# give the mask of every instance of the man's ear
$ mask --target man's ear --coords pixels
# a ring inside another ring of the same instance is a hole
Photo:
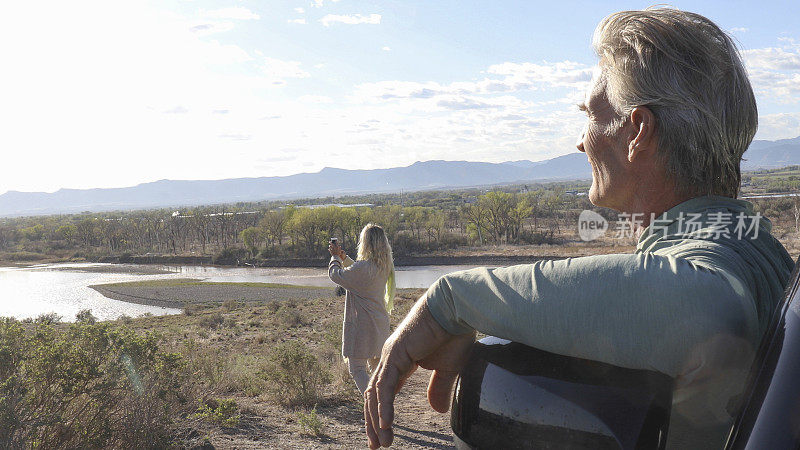
[[[629,140],[628,157],[629,162],[631,162],[640,155],[655,151],[657,143],[656,136],[656,122],[655,117],[651,110],[644,106],[640,106],[633,109],[630,114],[630,123],[632,127]]]

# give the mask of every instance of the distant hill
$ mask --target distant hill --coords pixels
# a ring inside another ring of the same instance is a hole
[[[796,165],[800,164],[800,137],[775,141],[754,141],[745,154],[742,166],[743,170],[749,170],[769,168],[777,168],[792,165]]]
[[[509,163],[493,163],[441,160],[418,162],[406,167],[370,170],[356,170],[325,168],[318,172],[279,177],[244,178],[204,181],[162,180],[124,188],[98,189],[62,189],[52,193],[10,191],[0,195],[0,216],[15,216],[156,208],[161,207],[178,207],[276,199],[284,199],[353,194],[427,190],[487,185],[528,181],[591,178],[591,170],[585,154],[575,153],[540,162],[520,161]]]
[[[263,200],[300,198],[368,193],[428,190],[524,182],[591,178],[591,169],[584,153],[573,153],[543,161],[534,162],[522,160],[494,163],[459,161],[432,161],[418,162],[406,167],[370,170],[356,170],[325,168],[318,172],[279,177],[243,178],[219,180],[162,180],[124,188],[102,189],[64,189],[51,193],[10,191],[0,195],[0,216],[17,216],[168,207],[179,207]],[[778,141],[754,141],[745,156],[744,169],[770,168],[800,164],[800,137]]]

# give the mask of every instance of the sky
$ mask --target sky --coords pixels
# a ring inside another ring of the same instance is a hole
[[[266,0],[50,1],[3,2],[0,13],[0,192],[121,187],[163,179],[214,179],[287,175],[330,168],[365,169],[396,167],[433,159],[498,162],[524,159],[536,161],[571,153],[585,119],[575,105],[582,99],[596,60],[589,43],[596,24],[612,11],[647,8],[653,1],[451,1]],[[800,136],[800,5],[799,1],[675,1],[670,5],[706,15],[734,37],[742,51],[758,101],[760,125],[756,139],[773,140]]]

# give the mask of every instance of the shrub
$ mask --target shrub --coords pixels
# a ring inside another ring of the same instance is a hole
[[[298,309],[286,305],[282,305],[275,314],[277,322],[287,328],[296,327],[301,326],[305,324],[305,320]]]
[[[205,401],[200,400],[198,410],[194,415],[194,417],[216,424],[228,427],[234,427],[238,425],[240,418],[239,409],[237,403],[232,399],[222,399],[220,400],[210,399]]]
[[[314,353],[304,344],[299,341],[287,341],[276,346],[270,355],[268,365],[264,375],[268,382],[273,383],[271,387],[273,395],[280,403],[288,405],[312,405],[317,403],[322,396],[323,387],[331,380],[329,371],[321,365]]]
[[[81,323],[92,324],[96,323],[97,319],[93,316],[90,309],[83,309],[78,312],[75,317],[77,323]]]
[[[50,325],[58,323],[61,321],[62,317],[54,312],[45,313],[38,315],[34,322],[38,324]]]
[[[24,251],[19,251],[17,252],[12,252],[7,254],[6,257],[7,260],[18,262],[37,261],[46,258],[46,255],[40,253]]]
[[[214,387],[223,380],[227,378],[230,372],[229,355],[227,355],[217,348],[205,347],[197,344],[193,339],[189,339],[184,345],[182,353],[186,359],[190,369],[196,378],[208,387]]]
[[[519,238],[522,243],[527,244],[541,245],[542,244],[555,244],[559,241],[554,237],[552,232],[531,232],[527,230],[524,230],[520,232]]]
[[[197,344],[192,338],[186,342],[182,353],[186,359],[189,368],[196,380],[206,387],[220,394],[243,393],[249,396],[256,396],[262,393],[264,389],[264,380],[258,369],[265,363],[258,355],[236,355],[218,348],[210,348]]]
[[[221,326],[225,328],[235,328],[237,327],[237,323],[234,317],[227,316],[229,317],[225,317]]]
[[[341,350],[342,344],[342,333],[343,325],[342,321],[338,319],[333,319],[328,325],[323,333],[323,341],[333,350],[337,352]]]
[[[116,320],[123,324],[129,324],[132,322],[132,318],[131,317],[124,314],[121,314]]]
[[[228,311],[235,309],[239,306],[239,302],[237,300],[233,299],[228,299],[224,301],[223,300],[222,307]]]
[[[320,436],[322,433],[323,425],[317,414],[316,406],[307,414],[302,411],[297,411],[297,421],[301,428],[301,433],[310,434],[314,436]]]
[[[216,329],[223,324],[224,320],[224,316],[219,312],[206,315],[199,319],[198,324],[202,327],[212,329]]]
[[[132,448],[169,446],[171,418],[185,407],[190,396],[186,388],[186,372],[180,355],[160,351],[153,335],[139,336],[129,330],[113,328],[109,323],[75,323],[60,331],[47,324],[38,323],[26,329],[12,319],[0,319],[0,448],[38,447],[43,448]]]
[[[203,310],[204,309],[205,309],[204,305],[199,304],[195,303],[191,303],[186,305],[183,310],[183,314],[187,316],[192,316],[197,314]]]
[[[270,300],[266,302],[265,307],[266,305],[266,310],[272,313],[276,313],[279,309],[281,305],[278,301],[274,300]]]
[[[213,264],[222,265],[236,265],[241,261],[246,259],[248,255],[248,251],[246,249],[235,247],[231,247],[223,250],[213,257],[212,262]]]

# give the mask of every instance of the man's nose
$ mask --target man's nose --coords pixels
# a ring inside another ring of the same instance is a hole
[[[579,137],[576,143],[576,146],[579,151],[584,152],[585,152],[585,150],[583,144],[585,133],[586,132],[585,128],[584,128],[579,135]]]

